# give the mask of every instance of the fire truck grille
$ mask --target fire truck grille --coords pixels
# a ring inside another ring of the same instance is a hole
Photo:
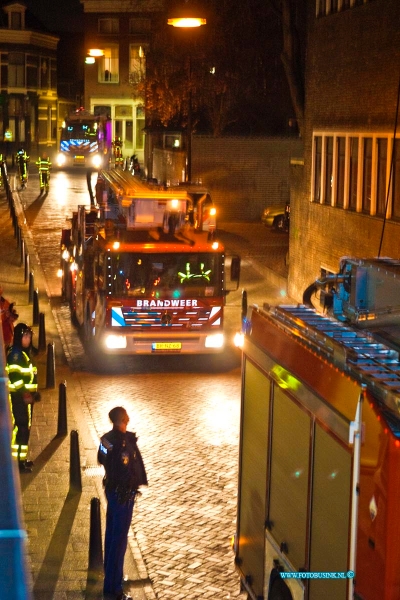
[[[221,325],[222,307],[193,307],[188,310],[171,308],[143,309],[139,309],[127,307],[116,308],[112,307],[112,326],[119,326],[130,327],[136,330],[143,330],[146,328],[171,328],[175,330],[198,330],[205,327]]]

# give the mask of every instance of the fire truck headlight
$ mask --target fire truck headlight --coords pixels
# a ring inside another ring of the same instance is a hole
[[[127,341],[126,336],[108,335],[105,339],[105,344],[108,349],[123,349],[127,347]]]
[[[57,155],[56,162],[58,167],[60,167],[64,166],[66,162],[66,158],[64,154],[61,153]]]
[[[244,333],[242,332],[236,332],[234,338],[234,346],[240,348],[242,348],[244,343]]]
[[[205,340],[205,347],[208,348],[222,348],[224,344],[224,335],[221,333],[216,333],[218,334],[208,335]]]
[[[99,169],[102,165],[102,159],[101,155],[97,154],[93,156],[92,160],[92,164],[94,168]]]

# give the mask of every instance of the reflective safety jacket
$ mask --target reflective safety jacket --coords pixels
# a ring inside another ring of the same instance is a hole
[[[49,159],[39,158],[36,162],[37,167],[38,165],[39,172],[51,171],[50,170],[50,168],[52,164]]]
[[[6,369],[9,379],[9,390],[11,394],[20,392],[21,393],[29,392],[33,394],[38,391],[37,376],[37,368],[33,365],[29,356],[25,351],[19,348],[11,347],[8,353]]]

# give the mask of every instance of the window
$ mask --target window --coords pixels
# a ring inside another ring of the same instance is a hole
[[[99,82],[104,83],[119,83],[119,46],[115,45],[104,49],[104,55],[99,61]]]
[[[11,12],[11,29],[17,30],[21,30],[22,28],[22,13],[20,12],[13,12],[15,11]]]
[[[344,204],[344,186],[345,164],[345,144],[346,138],[341,136],[336,138],[337,148],[337,156],[336,179],[336,206],[343,208]]]
[[[332,194],[333,172],[333,136],[329,136],[325,138],[325,170],[324,193],[324,203],[330,205],[332,200]]]
[[[27,87],[29,88],[38,88],[38,57],[31,55],[27,55],[27,69],[26,67]]]
[[[42,57],[40,60],[40,87],[43,88],[49,88],[50,74],[49,63],[49,59]]]
[[[115,18],[107,18],[105,19],[103,18],[98,20],[98,29],[99,33],[104,34],[114,34],[119,33],[119,19]]]
[[[150,31],[151,22],[150,19],[135,17],[137,18],[130,18],[129,21],[129,32],[130,34],[141,33]]]
[[[371,205],[371,187],[372,165],[372,138],[364,138],[363,153],[363,178],[362,201],[362,210],[365,212],[370,213]]]
[[[313,198],[315,202],[321,202],[321,177],[322,155],[322,136],[315,136],[314,141],[314,189]]]
[[[333,14],[351,8],[362,5],[373,0],[316,0],[316,13],[317,17]]]
[[[146,71],[146,61],[144,47],[141,45],[130,45],[130,58],[129,75],[129,79],[131,84],[136,85],[143,81],[145,77]]]
[[[339,0],[331,0],[331,4],[330,11],[331,13],[335,13],[338,12]]]
[[[107,116],[111,115],[111,106],[107,105],[95,105],[93,109],[93,114],[97,115],[95,116],[103,115]]]
[[[115,108],[115,118],[132,118],[132,106],[130,105],[116,105]]]
[[[386,182],[387,160],[387,154],[388,140],[384,139],[378,138],[377,143],[377,158],[378,162],[377,167],[377,176],[376,199],[376,214],[380,216],[385,216],[386,196]]]
[[[351,137],[349,141],[349,207],[350,210],[357,210],[357,188],[358,166],[358,138]]]
[[[25,56],[23,53],[11,52],[9,54],[8,77],[8,85],[11,87],[25,87]]]
[[[312,178],[311,196],[313,202],[326,204],[383,218],[387,214],[391,218],[400,218],[400,136],[394,141],[393,172],[391,173],[392,154],[391,150],[393,134],[389,132],[365,135],[357,134],[315,132],[313,137]]]

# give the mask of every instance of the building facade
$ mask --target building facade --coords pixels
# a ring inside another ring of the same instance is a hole
[[[84,9],[85,53],[94,55],[93,50],[99,50],[99,56],[91,56],[85,65],[84,80],[84,107],[92,113],[109,115],[112,119],[113,137],[121,139],[123,156],[128,157],[135,153],[142,165],[144,156],[144,136],[145,118],[144,103],[139,90],[146,73],[146,53],[149,48],[153,15],[162,9],[163,4],[162,0],[123,0],[117,3],[112,0],[81,0]]]
[[[308,35],[304,143],[304,167],[296,166],[293,171],[290,244],[289,291],[291,296],[301,301],[303,290],[321,274],[338,271],[340,257],[347,255],[361,257],[389,256],[395,258],[400,257],[400,131],[399,124],[400,2],[396,0],[308,0]]]
[[[13,157],[17,149],[22,145],[32,156],[39,155],[42,151],[51,152],[56,149],[57,139],[57,62],[56,55],[59,37],[33,28],[25,4],[16,2],[4,6],[0,30],[0,141],[2,145],[2,153],[6,156]]]

